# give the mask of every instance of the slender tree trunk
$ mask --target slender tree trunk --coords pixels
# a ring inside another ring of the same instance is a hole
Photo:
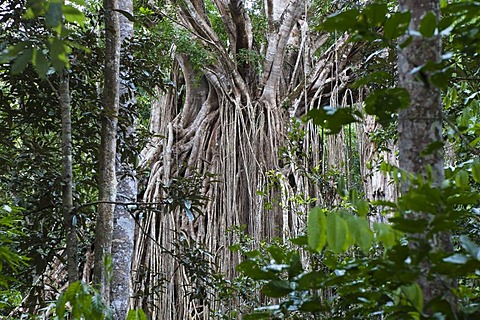
[[[111,303],[113,307],[114,315],[114,319],[125,319],[128,312],[129,299],[131,295],[130,276],[132,258],[134,243],[135,220],[129,208],[117,204],[114,211],[113,228],[112,253],[112,265],[113,269],[111,291]],[[135,137],[136,123],[136,119],[131,109],[135,104],[135,99],[133,89],[133,83],[129,80],[121,79],[119,88],[120,92],[120,109],[130,113],[121,118],[126,119],[132,119],[132,123],[125,123],[124,129],[119,134],[119,150],[123,150],[118,153],[116,159],[116,174],[118,183],[117,192],[117,201],[122,202],[135,202],[137,199],[137,183],[134,158],[133,152],[129,151],[129,141],[134,141]],[[120,15],[120,40],[123,47],[126,39],[133,37],[133,22],[129,21],[125,16]],[[128,12],[133,15],[133,2],[130,0],[119,0],[119,9]],[[126,59],[126,52],[128,49],[126,46],[122,48],[122,56]]]
[[[116,156],[116,145],[117,129],[119,106],[119,77],[120,39],[118,14],[114,10],[118,9],[118,4],[117,0],[104,0],[105,20],[105,60],[103,100],[103,112],[99,161],[99,201],[112,202],[116,200],[117,187],[115,170]],[[95,251],[94,274],[94,282],[99,286],[100,292],[106,304],[109,304],[110,296],[112,235],[113,227],[113,219],[114,205],[107,203],[100,203],[95,233]]]
[[[63,159],[62,186],[62,207],[66,236],[67,270],[69,283],[79,280],[78,270],[77,247],[76,229],[72,213],[73,203],[73,197],[72,193],[73,187],[72,152],[72,136],[71,113],[69,78],[68,74],[64,71],[60,76],[59,99],[61,111],[62,127],[62,155]]]
[[[418,79],[417,75],[411,72],[414,68],[425,64],[430,61],[439,62],[441,54],[441,40],[439,35],[435,35],[429,38],[422,37],[412,33],[413,38],[410,44],[399,52],[398,64],[399,82],[400,87],[406,88],[410,94],[411,104],[409,108],[400,111],[398,128],[399,134],[399,167],[411,173],[427,176],[428,168],[432,170],[432,183],[439,188],[444,178],[444,158],[443,149],[439,148],[427,155],[422,154],[431,144],[443,142],[442,133],[442,108],[440,90],[434,86]],[[420,263],[422,270],[419,280],[419,284],[423,291],[424,299],[426,304],[436,297],[444,298],[455,306],[456,300],[453,292],[454,282],[441,278],[439,274],[431,274],[431,265],[426,257]],[[409,10],[412,17],[409,30],[418,32],[422,19],[428,12],[433,12],[438,20],[440,15],[440,0],[423,1],[407,0],[400,0],[400,9],[405,11]],[[428,246],[433,250],[438,249],[449,251],[453,251],[449,233],[443,232],[438,235],[436,239],[427,243],[426,234],[410,234],[410,246],[418,251],[420,247]],[[411,218],[431,220],[428,213],[413,213]],[[409,186],[403,186],[404,191]]]

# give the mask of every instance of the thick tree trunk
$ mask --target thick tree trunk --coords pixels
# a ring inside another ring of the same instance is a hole
[[[317,59],[313,55],[327,39],[322,37],[318,43],[313,42],[304,16],[309,5],[303,1],[268,1],[266,7],[268,26],[265,45],[259,48],[253,38],[251,23],[241,1],[214,0],[228,33],[228,47],[219,39],[206,16],[202,1],[182,2],[179,11],[182,22],[192,34],[193,40],[201,40],[217,60],[213,63],[195,68],[187,55],[176,54],[171,79],[175,86],[161,96],[152,109],[151,129],[165,139],[154,138],[143,154],[145,158],[142,165],[149,166],[151,174],[145,193],[145,200],[155,202],[182,197],[176,190],[184,190],[193,202],[197,195],[205,195],[210,200],[198,205],[202,212],[192,222],[188,219],[185,208],[170,211],[162,209],[147,213],[141,223],[134,258],[134,291],[141,293],[135,303],[147,310],[153,319],[211,319],[212,311],[221,309],[226,313],[239,304],[241,297],[232,297],[229,303],[220,305],[215,285],[219,280],[201,276],[206,267],[222,273],[230,280],[236,275],[235,268],[241,258],[238,254],[227,249],[239,240],[239,235],[229,230],[236,226],[244,226],[247,233],[256,240],[266,240],[279,236],[285,237],[294,236],[303,229],[305,214],[309,207],[292,200],[293,195],[303,194],[306,200],[310,197],[323,198],[325,186],[321,185],[320,177],[304,174],[322,166],[321,152],[323,145],[319,130],[310,123],[305,126],[307,137],[300,148],[307,155],[295,163],[280,161],[279,151],[286,143],[291,117],[301,117],[312,108],[328,104],[331,99],[343,100],[340,93],[347,85],[345,69],[348,62],[335,63],[335,50],[341,56],[351,53],[352,44],[347,42],[347,37],[341,37],[335,46],[323,50],[324,54]],[[236,59],[239,50],[253,50],[265,59],[257,74],[253,67]],[[211,254],[201,254],[202,249]],[[196,261],[191,262],[194,253]]]
[[[66,237],[67,269],[69,283],[77,281],[79,277],[78,271],[77,244],[77,240],[76,229],[72,213],[73,205],[73,181],[72,158],[72,135],[71,112],[69,78],[68,74],[65,72],[60,75],[59,100],[61,110],[62,128],[62,155],[63,159],[62,186],[62,209],[64,221]]]
[[[103,101],[103,112],[99,161],[99,200],[98,215],[96,224],[95,239],[94,283],[99,286],[101,294],[106,304],[109,305],[110,296],[112,239],[114,206],[111,202],[116,201],[117,185],[115,172],[117,137],[117,129],[119,106],[119,75],[120,41],[118,13],[113,10],[118,10],[118,4],[117,0],[104,0],[105,20],[105,59]]]
[[[407,171],[416,174],[420,174],[426,177],[430,167],[432,174],[432,183],[439,188],[444,178],[444,160],[443,149],[439,148],[426,155],[422,153],[434,143],[442,143],[442,108],[440,90],[426,81],[421,81],[416,74],[412,73],[413,69],[430,61],[439,62],[441,54],[441,40],[439,35],[435,35],[429,38],[422,37],[412,33],[412,40],[410,44],[400,51],[398,61],[399,85],[407,89],[410,95],[411,103],[410,107],[399,112],[398,128],[399,134],[399,167]],[[455,306],[455,296],[453,292],[454,282],[443,279],[437,274],[431,274],[431,266],[429,260],[425,259],[421,263],[422,273],[419,279],[419,284],[423,291],[425,304],[437,297],[443,297]],[[439,20],[440,10],[440,1],[436,0],[423,1],[407,0],[399,1],[401,10],[409,10],[412,17],[409,30],[418,32],[422,18],[431,11]],[[426,243],[426,234],[410,234],[410,244],[413,249],[417,249],[421,246],[429,245],[433,249],[439,249],[449,251],[453,251],[449,233],[442,233],[433,241]],[[420,212],[412,214],[413,219],[423,218],[430,221],[429,214]],[[407,184],[404,189],[408,188]]]
[[[122,205],[116,205],[113,220],[112,261],[113,272],[112,276],[111,293],[111,302],[113,309],[114,318],[121,320],[125,319],[128,312],[129,300],[132,292],[130,283],[132,258],[134,243],[135,220],[129,208]],[[118,183],[117,190],[117,202],[137,202],[137,182],[134,159],[128,147],[128,141],[134,141],[136,134],[136,120],[131,109],[135,106],[135,99],[133,89],[133,85],[130,80],[120,79],[119,96],[120,94],[120,109],[127,113],[122,119],[131,119],[132,123],[125,123],[124,129],[119,134],[119,150],[123,150],[124,154],[119,151],[116,158],[116,174]],[[125,57],[128,49],[125,42],[126,39],[133,37],[133,23],[122,15],[120,18],[120,40],[122,44],[122,56]],[[133,14],[133,2],[130,0],[119,0],[119,9]]]

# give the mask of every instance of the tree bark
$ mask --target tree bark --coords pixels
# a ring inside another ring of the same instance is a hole
[[[202,258],[206,266],[225,275],[231,281],[236,274],[235,267],[241,260],[241,256],[227,248],[238,241],[239,235],[229,231],[236,226],[244,226],[246,233],[257,240],[268,240],[274,237],[293,237],[301,231],[309,207],[291,200],[296,195],[321,198],[317,204],[327,206],[319,177],[305,176],[305,172],[322,166],[321,152],[323,145],[319,129],[310,123],[304,125],[308,136],[300,148],[306,155],[297,163],[287,163],[279,158],[279,149],[286,144],[291,117],[299,118],[311,109],[328,104],[331,100],[340,101],[348,81],[346,74],[347,62],[335,63],[335,57],[348,56],[353,47],[345,36],[340,37],[335,45],[322,50],[322,54],[318,55],[317,48],[326,43],[327,37],[320,37],[318,43],[314,43],[308,31],[307,17],[302,17],[309,5],[309,1],[273,1],[270,9],[266,8],[268,25],[265,44],[259,45],[259,39],[254,39],[251,22],[241,1],[213,0],[227,29],[229,42],[223,43],[212,27],[203,7],[203,1],[181,2],[179,13],[181,22],[191,34],[192,40],[200,42],[211,53],[215,61],[198,67],[193,65],[189,56],[177,52],[171,73],[173,86],[163,93],[152,107],[151,128],[157,135],[142,153],[145,158],[142,165],[150,168],[150,176],[145,192],[145,201],[156,202],[170,198],[169,187],[177,181],[192,180],[199,176],[205,178],[197,195],[207,196],[209,200],[200,206],[203,214],[189,222],[184,210],[167,211],[162,208],[147,213],[141,223],[134,258],[134,291],[140,293],[134,304],[146,309],[152,318],[165,320],[184,319],[211,319],[212,311],[235,309],[241,297],[232,297],[231,304],[221,305],[214,285],[217,280],[203,279],[190,273],[196,267],[193,263],[186,265],[177,257],[194,251],[199,247],[210,253]],[[238,61],[236,54],[241,49],[253,50],[259,56],[266,56],[265,60],[259,59],[257,68],[245,69],[246,64]]]
[[[73,181],[72,158],[72,132],[70,94],[69,81],[69,76],[65,70],[60,76],[59,97],[59,101],[61,110],[62,134],[62,162],[63,166],[62,179],[62,209],[64,221],[66,237],[67,269],[69,283],[77,281],[79,277],[78,271],[77,244],[77,239],[75,222],[75,218],[72,214],[73,202]]]
[[[129,207],[118,205],[114,209],[113,226],[112,253],[112,265],[113,269],[111,291],[111,302],[113,309],[114,319],[124,320],[127,316],[131,292],[130,278],[131,276],[131,266],[134,243],[135,220]],[[136,117],[132,111],[135,104],[135,98],[133,90],[133,83],[128,79],[120,79],[119,95],[120,97],[120,110],[126,113],[130,113],[121,118],[128,122],[131,118],[131,123],[125,123],[122,132],[119,132],[119,150],[116,157],[116,175],[118,183],[117,190],[117,201],[122,202],[137,202],[137,181],[135,168],[134,157],[129,150],[129,141],[134,141],[136,136]],[[128,51],[126,40],[133,37],[133,23],[124,16],[122,14],[119,18],[120,22],[120,41],[122,45],[122,56],[126,59]],[[128,12],[133,15],[133,4],[132,0],[119,0],[119,9]]]
[[[430,167],[432,174],[432,182],[434,186],[440,187],[444,178],[444,159],[443,148],[439,148],[426,155],[422,154],[432,143],[443,143],[442,130],[442,121],[443,113],[440,90],[426,81],[421,81],[417,74],[412,73],[413,69],[429,62],[439,62],[441,55],[441,39],[439,35],[426,38],[411,32],[412,39],[411,43],[399,52],[398,63],[399,86],[405,88],[409,92],[411,101],[410,107],[399,112],[398,126],[399,136],[399,167],[411,173],[423,175],[426,179]],[[456,306],[456,300],[453,290],[455,283],[450,280],[444,279],[439,275],[430,273],[431,264],[426,257],[420,263],[422,273],[418,280],[423,292],[425,304],[436,298],[443,298],[450,302],[452,306]],[[438,20],[440,16],[440,1],[436,0],[423,1],[407,0],[400,0],[399,4],[402,11],[410,11],[412,17],[409,30],[418,32],[423,17],[429,12],[433,12]],[[428,242],[425,233],[419,234],[411,234],[409,242],[412,249],[417,250],[426,245],[432,250],[440,249],[449,252],[453,252],[450,234],[446,232],[442,232],[434,239]],[[414,219],[423,219],[430,220],[429,213],[416,212],[410,216]],[[405,191],[408,187],[408,183],[401,188]]]
[[[117,137],[117,129],[119,106],[119,81],[120,39],[118,14],[114,10],[118,10],[118,0],[104,0],[105,20],[105,55],[103,101],[103,112],[99,161],[99,201],[110,202],[116,201],[117,185],[115,172]],[[94,281],[99,287],[104,302],[108,305],[110,300],[111,264],[113,220],[114,205],[109,203],[100,203],[98,209],[98,215],[96,224],[95,237]]]

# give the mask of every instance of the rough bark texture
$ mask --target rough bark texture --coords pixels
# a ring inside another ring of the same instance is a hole
[[[116,145],[117,129],[119,106],[119,86],[120,40],[118,12],[113,11],[119,8],[117,0],[105,0],[103,4],[105,12],[105,56],[103,100],[103,112],[99,161],[99,201],[112,202],[116,201],[117,186],[115,169],[116,157]],[[109,203],[100,203],[98,209],[98,214],[95,233],[95,247],[94,280],[95,284],[99,286],[100,292],[107,305],[109,304],[110,294],[110,287],[113,220],[114,205]]]
[[[62,128],[62,155],[63,159],[62,186],[62,209],[64,220],[66,239],[67,267],[68,281],[71,283],[77,281],[79,277],[78,271],[77,242],[76,230],[72,215],[73,201],[73,183],[72,160],[72,134],[71,111],[70,97],[69,78],[66,72],[60,76],[59,101],[61,110]]]
[[[240,261],[240,255],[228,249],[239,240],[237,233],[227,231],[233,227],[244,225],[246,233],[258,240],[295,236],[302,230],[309,206],[292,200],[295,195],[306,201],[312,197],[319,199],[316,204],[328,206],[336,199],[333,184],[324,181],[323,173],[329,169],[322,156],[325,146],[319,129],[310,123],[301,126],[306,135],[286,157],[279,157],[279,149],[286,145],[292,118],[300,117],[313,108],[328,104],[340,107],[348,80],[348,62],[337,57],[348,57],[354,46],[342,35],[333,46],[316,51],[328,41],[326,36],[310,35],[307,23],[308,1],[266,1],[267,22],[266,44],[259,45],[253,37],[251,24],[241,1],[214,0],[230,38],[227,48],[213,29],[205,13],[202,1],[184,1],[179,7],[180,22],[192,32],[192,40],[200,40],[214,55],[215,61],[198,67],[193,65],[189,56],[176,53],[172,73],[173,88],[162,94],[152,107],[151,130],[157,135],[143,152],[143,166],[149,167],[151,174],[145,193],[145,201],[154,202],[165,200],[179,204],[179,209],[160,208],[146,214],[141,222],[133,261],[135,304],[148,311],[152,319],[211,319],[215,309],[226,313],[238,304],[242,297],[230,297],[228,304],[220,304],[215,286],[219,280],[202,276],[207,267],[222,273],[231,281],[236,272],[234,268]],[[258,68],[236,59],[241,49],[251,49],[265,57]],[[188,200],[202,211],[192,222],[187,217]],[[205,195],[210,200],[195,204],[195,195]],[[305,174],[323,166],[326,170],[315,174]]]
[[[436,35],[430,38],[422,37],[412,33],[413,41],[399,53],[398,63],[399,85],[407,89],[410,95],[411,103],[410,107],[400,112],[398,128],[399,134],[399,167],[411,173],[427,176],[427,167],[432,169],[433,185],[440,186],[444,178],[444,160],[443,149],[439,148],[427,155],[422,154],[431,144],[442,142],[442,108],[440,90],[427,82],[419,80],[418,75],[411,72],[416,67],[421,66],[430,61],[439,62],[441,54],[441,45],[440,36]],[[429,260],[425,259],[421,262],[422,274],[418,280],[423,292],[425,303],[427,303],[436,297],[444,297],[455,306],[455,298],[453,291],[454,283],[441,278],[438,274],[431,273]],[[421,20],[427,12],[433,12],[438,18],[440,14],[440,1],[433,0],[425,1],[403,0],[399,1],[401,10],[410,10],[412,18],[410,25],[410,31],[418,31]],[[442,233],[429,244],[432,248],[453,251],[449,233]],[[425,234],[412,234],[410,238],[410,246],[415,249],[425,245]],[[431,219],[427,213],[412,213],[414,219],[422,218],[427,220]]]
[[[114,209],[113,226],[112,253],[112,265],[113,269],[111,289],[111,303],[113,310],[114,319],[125,319],[127,315],[131,293],[130,279],[131,275],[131,266],[134,243],[135,220],[129,207],[118,205]],[[135,168],[134,157],[128,151],[128,141],[133,141],[135,138],[136,120],[131,109],[135,104],[132,80],[120,79],[119,96],[120,94],[120,109],[129,114],[123,117],[127,121],[131,120],[131,123],[125,123],[122,132],[119,132],[119,151],[116,158],[116,174],[118,183],[117,190],[117,202],[136,202],[138,187]],[[124,57],[128,50],[125,40],[129,38],[133,37],[133,23],[121,14],[120,18],[120,40],[122,44],[122,54]],[[130,0],[119,0],[119,9],[133,14],[133,2]]]

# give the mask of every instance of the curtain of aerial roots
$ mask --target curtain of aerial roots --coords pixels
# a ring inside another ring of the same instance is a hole
[[[133,304],[147,310],[153,319],[210,319],[212,310],[221,309],[211,278],[201,276],[207,267],[224,274],[230,281],[235,275],[235,267],[240,261],[239,255],[228,248],[238,240],[238,235],[227,231],[234,226],[246,226],[245,232],[257,240],[268,240],[275,236],[288,237],[297,235],[303,228],[308,208],[289,200],[294,195],[315,197],[325,201],[327,191],[318,176],[308,176],[303,173],[328,162],[323,156],[322,134],[311,123],[302,126],[306,131],[302,149],[306,156],[296,161],[279,162],[279,148],[285,145],[291,117],[299,117],[312,108],[335,101],[342,101],[348,78],[344,65],[334,63],[334,51],[341,51],[339,56],[348,56],[353,47],[344,36],[318,60],[312,61],[313,52],[325,42],[325,38],[314,45],[308,41],[307,31],[297,32],[298,41],[290,41],[299,48],[285,57],[286,63],[276,70],[282,75],[274,84],[278,90],[272,95],[254,95],[262,98],[254,99],[248,92],[256,92],[251,88],[239,88],[238,83],[227,77],[219,79],[218,74],[204,70],[194,70],[185,56],[177,55],[173,82],[176,86],[161,94],[152,111],[151,130],[158,134],[144,151],[144,166],[150,168],[150,178],[145,194],[146,201],[153,202],[163,201],[170,197],[165,188],[175,179],[191,177],[210,173],[214,176],[204,178],[200,193],[209,199],[201,208],[202,213],[190,222],[184,209],[169,211],[162,206],[145,214],[139,228],[133,265],[135,298]],[[237,297],[231,297],[230,307],[238,303]],[[280,107],[284,101],[292,101],[288,108]],[[195,249],[205,249],[206,255]],[[204,259],[205,264],[198,262],[199,257]],[[259,190],[266,194],[259,195]]]

